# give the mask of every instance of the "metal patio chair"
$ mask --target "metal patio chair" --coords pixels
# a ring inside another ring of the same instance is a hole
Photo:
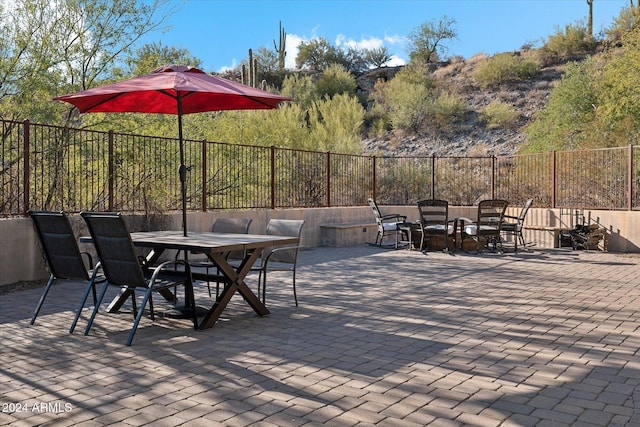
[[[512,222],[503,222],[502,224],[501,231],[507,235],[513,236],[514,240],[514,251],[517,252],[518,248],[518,242],[520,241],[523,247],[527,247],[522,232],[524,224],[524,221],[528,211],[532,205],[533,199],[529,198],[525,203],[518,216],[517,217],[513,216],[505,215],[504,216],[505,221],[511,220]]]
[[[30,324],[33,325],[53,284],[57,281],[63,280],[72,281],[79,281],[87,283],[87,289],[93,291],[93,301],[96,302],[96,292],[95,285],[96,279],[93,275],[93,259],[90,253],[80,251],[68,216],[63,212],[41,211],[29,211],[28,213],[33,223],[40,242],[41,248],[49,270],[50,276],[34,312]]]
[[[259,272],[258,283],[258,296],[262,292],[262,302],[265,303],[266,297],[267,272],[274,271],[288,271],[292,272],[292,280],[295,305],[298,306],[298,302],[296,288],[296,275],[298,251],[303,247],[296,244],[296,246],[282,246],[274,248],[268,247],[264,249],[260,259],[257,264],[250,269]],[[274,235],[296,237],[300,238],[305,221],[301,220],[272,219],[267,223],[266,232],[267,235]]]
[[[149,267],[149,271],[145,273],[144,268],[138,256],[125,223],[120,214],[112,213],[85,212],[80,214],[85,220],[99,259],[99,263],[96,268],[100,268],[104,274],[106,281],[99,295],[92,314],[86,327],[84,334],[88,334],[109,285],[125,288],[131,292],[133,311],[135,320],[125,345],[130,346],[133,339],[147,303],[149,302],[150,318],[155,321],[153,307],[152,292],[172,288],[178,283],[184,285],[185,291],[185,305],[189,305],[192,317],[194,328],[198,328],[190,267],[186,261],[167,261],[154,268]],[[74,330],[88,294],[88,289],[76,314],[70,333]],[[137,308],[135,290],[143,288],[144,294],[140,308]],[[183,270],[178,272],[171,267],[179,263]]]
[[[393,236],[395,240],[393,247],[397,249],[399,246],[401,239],[401,234],[405,237],[404,241],[409,241],[409,236],[407,232],[401,229],[401,225],[405,223],[407,217],[399,214],[390,214],[382,215],[380,210],[375,200],[369,197],[368,202],[374,214],[377,226],[377,233],[375,245],[383,247],[389,247],[392,245],[383,245],[384,238],[388,236]]]
[[[219,218],[214,221],[211,230],[213,232],[222,233],[247,234],[252,221],[250,218]],[[208,274],[210,268],[218,268],[215,264],[206,259],[189,261],[192,268],[204,268]],[[238,250],[225,253],[225,258],[232,260],[242,260],[245,255],[244,251]],[[219,296],[219,292],[220,282],[216,281],[216,300]],[[212,296],[211,291],[210,282],[207,281],[209,296]],[[220,274],[218,270],[218,275]]]

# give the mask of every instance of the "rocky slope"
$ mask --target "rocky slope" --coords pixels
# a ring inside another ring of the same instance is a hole
[[[396,156],[410,155],[419,156],[511,155],[516,153],[526,138],[522,131],[531,121],[545,104],[551,91],[561,78],[563,65],[557,65],[544,68],[534,79],[503,86],[496,90],[483,90],[473,78],[473,73],[476,68],[487,56],[477,55],[471,59],[438,68],[432,73],[439,83],[448,85],[466,100],[468,110],[463,120],[451,132],[428,135],[406,135],[396,132],[381,140],[370,139],[363,141],[365,152],[370,154]],[[479,110],[494,100],[498,100],[511,105],[521,114],[518,124],[512,128],[489,128],[478,120]],[[362,91],[371,90],[376,79],[381,77],[382,70],[386,79],[392,77],[398,69],[380,70],[363,75],[358,81]]]

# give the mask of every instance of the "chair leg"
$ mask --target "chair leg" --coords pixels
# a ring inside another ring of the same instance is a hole
[[[152,286],[149,286],[146,291],[141,304],[141,307],[137,314],[133,325],[127,340],[126,345],[130,346],[131,344],[144,311],[147,302],[151,296],[151,292],[153,291]]]
[[[82,298],[80,305],[76,311],[75,317],[69,330],[69,333],[73,333],[83,309],[87,299],[90,291],[93,290],[94,298],[94,307],[98,305],[96,295],[95,283],[92,278],[88,283]],[[104,286],[108,285],[107,281]]]
[[[193,280],[188,280],[184,282],[185,294],[185,301],[189,300],[191,308],[193,325],[194,325],[194,329],[198,329],[198,321],[196,309],[195,299],[193,287]]]
[[[265,268],[264,273],[262,287],[262,302],[265,306],[266,304],[266,289],[267,275],[267,271]]]
[[[98,300],[95,306],[91,316],[85,329],[84,335],[88,335],[89,332],[93,322],[96,316],[103,299],[106,293],[107,289],[109,285],[106,281],[105,284],[98,298]]]
[[[32,325],[34,324],[36,317],[37,317],[46,297],[55,279],[53,273],[50,277],[38,303],[30,323]]]
[[[298,306],[298,302],[296,288],[296,271],[294,268],[293,273],[293,289],[295,304],[297,308]]]

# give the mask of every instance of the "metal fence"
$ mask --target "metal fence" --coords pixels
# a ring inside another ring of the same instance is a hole
[[[519,205],[532,196],[539,207],[633,210],[640,206],[638,191],[638,146],[525,155],[482,157],[389,157],[365,156],[186,140],[185,151],[189,171],[187,177],[187,205],[190,210],[228,210],[303,207],[366,206],[368,197],[373,197],[381,204],[412,204],[423,198],[447,199],[451,205],[472,205],[485,198],[508,199],[512,205]],[[180,209],[179,148],[177,139],[75,129],[22,122],[0,121],[2,132],[0,143],[0,211],[3,216],[22,215],[29,209],[76,211],[87,210],[135,212],[163,212]]]

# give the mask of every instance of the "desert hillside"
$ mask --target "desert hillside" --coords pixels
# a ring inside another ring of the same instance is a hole
[[[366,152],[371,154],[399,156],[406,155],[428,156],[507,155],[515,154],[525,138],[522,132],[544,105],[554,86],[560,81],[564,65],[555,65],[543,68],[534,79],[506,85],[494,90],[483,90],[472,77],[478,64],[487,59],[486,55],[477,55],[471,59],[441,66],[433,71],[433,76],[441,85],[447,85],[466,100],[468,108],[464,118],[452,131],[435,133],[430,135],[405,134],[395,133],[382,140],[367,140],[363,141]],[[489,128],[478,120],[480,108],[489,104],[495,99],[511,105],[522,114],[518,123],[514,128]],[[358,78],[359,86],[365,91],[373,87],[373,82],[383,74],[387,79],[398,70],[390,69],[377,69]]]

